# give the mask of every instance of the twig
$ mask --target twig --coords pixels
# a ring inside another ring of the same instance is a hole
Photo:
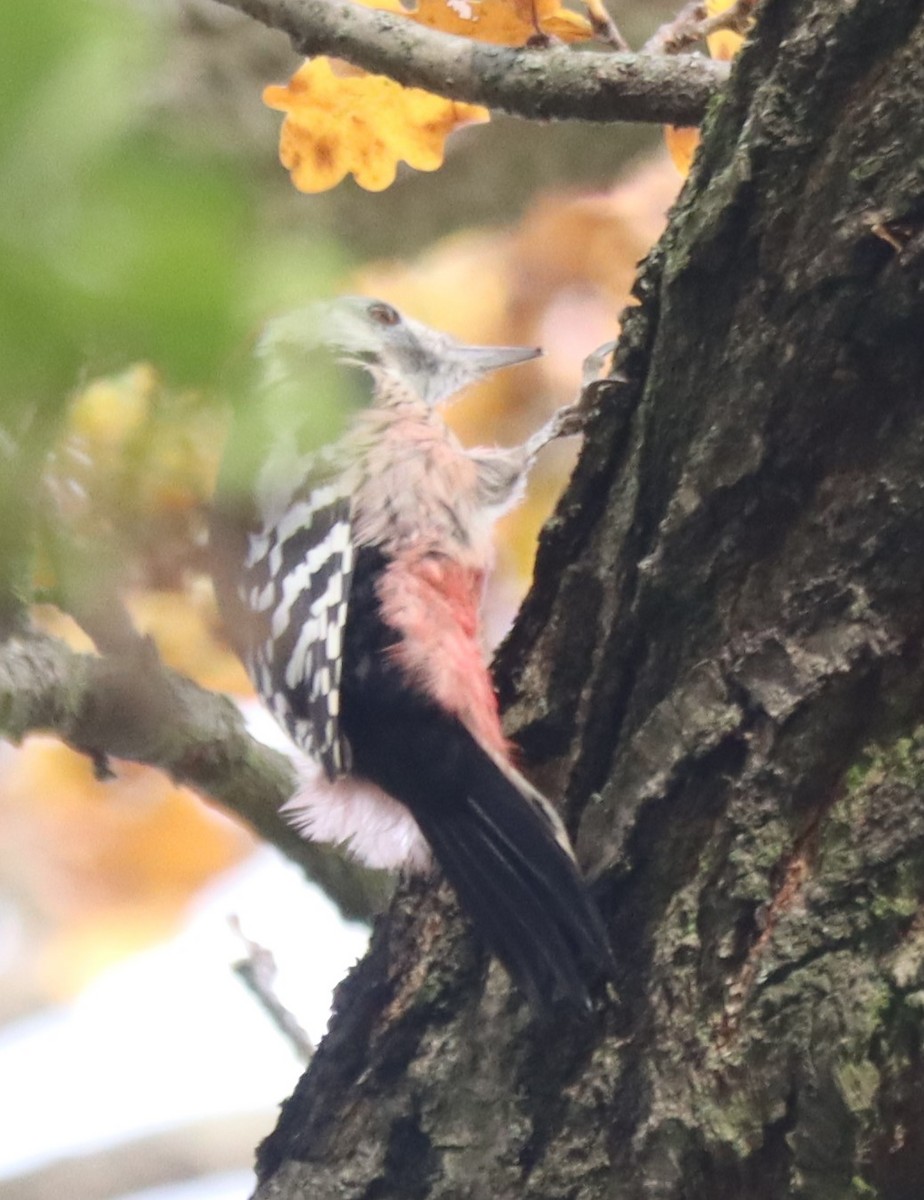
[[[622,34],[611,15],[606,8],[602,0],[585,0],[588,15],[595,38],[609,45],[619,52],[630,53],[631,47]]]
[[[661,25],[643,46],[642,53],[651,54],[675,54],[694,45],[699,39],[699,27],[708,15],[705,3],[701,0],[690,0],[673,19]]]
[[[660,27],[643,47],[643,53],[652,54],[677,55],[684,52],[713,33],[726,30],[742,34],[746,33],[751,23],[758,0],[739,0],[726,10],[710,16],[704,3],[699,0],[694,0],[685,6],[673,20]]]
[[[229,919],[230,927],[243,943],[246,952],[245,957],[234,963],[232,968],[248,989],[253,994],[278,1030],[287,1038],[301,1061],[307,1064],[314,1055],[313,1043],[296,1018],[280,1001],[274,990],[274,986],[277,970],[275,960],[271,951],[250,939],[244,934],[238,916],[232,915]]]
[[[397,82],[525,118],[548,120],[625,121],[696,124],[727,77],[728,66],[699,55],[668,59],[662,56],[579,52],[567,47],[511,49],[454,36],[424,27],[404,17],[366,8],[349,0],[215,0],[289,35],[298,50],[307,55],[331,54],[375,74],[385,74]]]

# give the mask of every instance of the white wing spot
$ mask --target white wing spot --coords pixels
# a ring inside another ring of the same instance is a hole
[[[251,607],[257,611],[262,612],[271,607],[275,597],[275,583],[271,581],[266,584],[262,590],[256,587],[252,587],[248,600]]]

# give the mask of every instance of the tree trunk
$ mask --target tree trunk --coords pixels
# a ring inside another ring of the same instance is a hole
[[[331,1031],[260,1154],[260,1196],[380,1200],[645,1197],[672,1200],[868,1197],[917,1200],[924,1194],[924,746],[922,648],[924,593],[924,25],[920,0],[768,0],[725,96],[709,119],[704,149],[663,241],[644,265],[617,359],[629,381],[605,395],[570,490],[540,549],[536,584],[498,663],[510,727],[536,779],[562,802],[612,932],[620,979],[587,1020],[537,1026],[496,963],[489,968],[444,887],[407,886],[378,926],[369,956],[341,987]]]

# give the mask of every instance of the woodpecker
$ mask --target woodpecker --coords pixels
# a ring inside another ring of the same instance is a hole
[[[370,865],[430,872],[435,858],[482,937],[540,1013],[560,999],[586,1009],[589,982],[612,970],[606,929],[576,865],[565,830],[554,809],[514,766],[480,640],[481,593],[493,560],[492,525],[521,496],[530,467],[543,445],[580,427],[576,407],[562,409],[522,446],[465,449],[436,410],[454,394],[493,370],[535,358],[537,348],[467,346],[410,318],[382,301],[351,297],[298,311],[269,324],[258,346],[264,397],[288,399],[262,447],[250,428],[244,438],[256,459],[253,492],[244,504],[225,488],[216,504],[212,535],[219,602],[257,691],[306,759],[302,787],[285,808],[287,819],[312,840],[337,842]],[[305,365],[321,347],[345,365],[361,366],[373,396],[338,442],[313,454],[303,451],[297,426],[311,410],[311,395],[304,395]]]

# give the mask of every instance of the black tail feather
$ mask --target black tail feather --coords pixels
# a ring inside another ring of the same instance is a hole
[[[435,854],[456,891],[463,908],[470,916],[487,943],[519,984],[536,1010],[545,1013],[553,999],[563,999],[578,1007],[587,1007],[586,985],[576,967],[573,950],[521,874],[511,868],[510,860],[497,853],[497,845],[484,841],[476,827],[463,821],[442,829],[438,822],[428,835]]]
[[[603,922],[572,857],[549,831],[545,820],[528,797],[522,797],[514,782],[512,829],[505,831],[499,818],[505,813],[501,805],[495,805],[494,816],[473,797],[468,800],[484,827],[488,839],[518,864],[532,882],[541,905],[561,910],[563,929],[573,940],[576,947],[589,964],[600,964],[601,951],[608,970],[613,966],[607,935]],[[530,827],[530,837],[526,836],[525,823]],[[520,803],[524,801],[526,806],[525,813]]]
[[[483,758],[464,792],[457,792],[446,806],[429,805],[412,809],[440,864],[488,945],[507,967],[537,1010],[544,1012],[558,999],[579,1007],[589,1007],[587,981],[612,973],[612,958],[602,920],[571,857],[555,839],[546,822],[527,795],[477,746],[473,748]]]
[[[500,766],[455,719],[429,709],[414,738],[392,724],[379,710],[367,713],[362,739],[350,736],[356,768],[409,807],[462,905],[490,947],[522,988],[536,1010],[544,1013],[559,998],[581,1009],[589,1006],[588,983],[614,971],[605,927],[577,867],[533,797],[528,784]]]

